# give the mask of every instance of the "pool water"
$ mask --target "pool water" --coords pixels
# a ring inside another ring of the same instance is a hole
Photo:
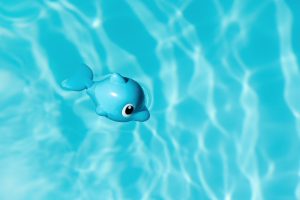
[[[223,199],[227,200],[300,199],[300,36],[300,2],[295,0],[238,1],[202,0],[171,1],[165,0],[137,0],[79,1],[54,0],[40,1],[2,0],[0,6],[0,200],[110,200],[152,200]],[[118,123],[96,115],[94,105],[85,92],[71,92],[63,90],[60,86],[61,81],[76,71],[83,62],[89,65],[95,73],[96,80],[109,73],[116,72],[138,81],[146,91],[151,118],[145,122]]]

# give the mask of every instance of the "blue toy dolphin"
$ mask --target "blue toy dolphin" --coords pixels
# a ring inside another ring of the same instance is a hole
[[[89,67],[83,64],[83,67],[78,71],[70,78],[63,81],[61,85],[65,89],[75,91],[81,91],[86,89],[88,94],[96,105],[96,113],[101,116],[104,116],[114,121],[122,122],[133,121],[145,121],[149,119],[150,115],[149,111],[145,105],[145,96],[142,87],[135,81],[129,78],[124,77],[117,73],[114,73],[104,77],[101,81],[93,81],[93,73]]]

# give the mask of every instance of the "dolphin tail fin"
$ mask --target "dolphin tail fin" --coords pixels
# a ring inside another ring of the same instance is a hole
[[[93,73],[90,68],[86,65],[84,63],[84,65],[80,67],[80,69],[73,74],[70,78],[64,80],[61,84],[62,88],[67,89],[65,90],[80,91],[89,88],[93,83]]]

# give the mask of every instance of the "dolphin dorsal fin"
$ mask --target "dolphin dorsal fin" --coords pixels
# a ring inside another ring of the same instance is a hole
[[[113,73],[112,75],[111,73],[110,80],[112,82],[117,83],[121,83],[122,84],[126,82],[126,79],[124,77],[117,73]]]

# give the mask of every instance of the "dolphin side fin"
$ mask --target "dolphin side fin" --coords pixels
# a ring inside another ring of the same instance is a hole
[[[96,109],[96,113],[101,116],[105,116],[108,114],[102,109],[101,105],[98,105]]]
[[[75,91],[80,91],[89,88],[93,83],[92,78],[93,80],[93,73],[90,68],[86,65],[82,65],[79,70],[74,73],[71,77],[65,80],[61,83],[61,86],[65,89]]]

